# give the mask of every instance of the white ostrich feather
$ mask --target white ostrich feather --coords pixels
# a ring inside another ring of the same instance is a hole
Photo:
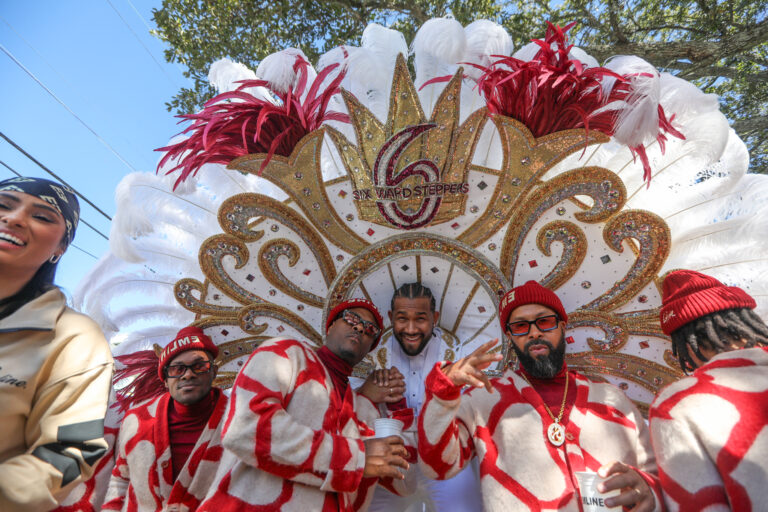
[[[404,57],[408,55],[408,47],[405,38],[401,32],[387,28],[375,23],[369,23],[365,29],[361,38],[361,47],[366,49],[376,56],[377,59],[386,66],[385,70],[391,75],[398,54],[402,54]]]
[[[453,75],[458,68],[458,64],[465,54],[466,48],[466,38],[464,30],[460,23],[451,18],[434,18],[424,23],[417,33],[413,41],[411,50],[414,55],[414,65],[416,73],[415,85],[420,91],[419,95],[421,99],[425,112],[430,112],[438,96],[438,92],[445,86],[441,83],[433,84],[421,89],[425,83],[434,78]]]
[[[636,56],[615,56],[606,62],[605,67],[629,79],[631,86],[631,92],[625,103],[619,111],[614,137],[621,143],[631,147],[650,142],[656,138],[659,132],[658,123],[659,123],[658,108],[661,93],[660,80],[658,72],[655,67]],[[606,80],[604,87],[605,92],[609,93],[615,81]]]
[[[511,38],[504,28],[497,24],[488,20],[477,20],[468,25],[464,30],[466,39],[466,50],[461,61],[487,67],[495,61],[494,55],[507,56],[511,54],[513,47]],[[481,70],[471,66],[464,66],[466,75],[476,80],[482,74]]]
[[[256,75],[269,83],[275,91],[286,94],[289,90],[293,90],[297,84],[298,78],[297,73],[294,68],[297,58],[301,58],[309,64],[309,61],[306,56],[300,49],[294,48],[289,48],[269,55],[262,60],[256,70]],[[317,74],[310,64],[307,69],[308,73],[307,84],[312,84]]]
[[[229,92],[238,88],[241,84],[236,82],[246,80],[254,80],[257,78],[255,73],[250,69],[241,63],[233,61],[228,58],[223,58],[214,62],[209,68],[208,79],[212,86],[220,93]]]

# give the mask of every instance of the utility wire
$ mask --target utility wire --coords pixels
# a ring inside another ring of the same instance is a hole
[[[7,164],[1,160],[0,159],[0,164],[1,164],[13,173],[18,177],[22,177],[22,175],[12,168]]]
[[[99,259],[99,258],[88,251],[85,250],[78,246],[73,243],[69,245],[70,246],[92,257],[97,260]]]
[[[126,0],[126,1],[141,20],[144,25],[147,29],[150,34],[155,29],[148,24],[148,23],[130,0]],[[180,66],[178,62],[172,62],[182,74],[185,70]]]
[[[87,129],[106,147],[120,160],[129,168],[134,172],[139,172],[96,132],[87,124],[73,111],[46,86],[29,70],[19,61],[14,57],[12,53],[1,44],[0,45],[0,49],[18,66],[24,71],[39,85],[61,105]]]
[[[110,0],[105,0],[115,12],[120,19],[123,23],[128,29],[139,44],[141,45],[157,66],[175,88],[178,88],[179,86],[171,77],[154,56],[132,28],[112,3]]]
[[[80,197],[87,203],[109,220],[113,219],[93,203],[68,183],[36,159],[7,136],[0,130],[0,136],[4,139],[16,149],[60,182],[69,187]]]
[[[96,228],[82,218],[78,219],[84,224],[103,237],[108,240],[108,237]],[[1,164],[17,176],[20,177],[24,177],[14,169],[0,159],[0,164]],[[92,203],[85,198],[77,191],[73,189],[77,195],[81,197],[86,201],[93,206]],[[87,252],[84,249],[83,252]],[[59,180],[63,182],[64,184],[63,180]]]

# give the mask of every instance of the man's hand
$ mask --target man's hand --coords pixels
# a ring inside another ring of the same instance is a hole
[[[365,440],[365,463],[363,477],[375,477],[379,478],[390,477],[397,479],[404,479],[404,475],[396,468],[400,467],[406,470],[410,467],[405,458],[407,454],[402,438],[398,436],[391,436],[384,438],[376,438]]]
[[[614,462],[603,466],[598,471],[599,476],[607,479],[597,486],[600,493],[616,489],[621,489],[621,493],[617,496],[605,499],[605,505],[609,507],[626,506],[630,512],[649,512],[655,509],[655,496],[645,480],[636,470],[621,462]]]
[[[356,392],[368,398],[374,403],[394,403],[399,402],[403,398],[405,390],[405,384],[404,377],[395,366],[389,369],[379,369],[375,370],[369,375],[364,383]]]
[[[500,361],[503,356],[498,353],[488,353],[499,341],[497,338],[482,345],[468,356],[457,361],[450,365],[443,368],[442,370],[446,377],[450,379],[454,385],[459,386],[469,385],[476,387],[481,387],[485,386],[490,394],[493,388],[488,378],[482,371],[496,361]]]

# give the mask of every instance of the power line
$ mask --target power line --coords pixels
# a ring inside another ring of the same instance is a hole
[[[125,0],[130,6],[135,13],[141,20],[144,25],[151,34],[154,29],[147,22],[131,1],[132,0]],[[180,66],[178,62],[173,62],[179,71],[183,73],[184,69]]]
[[[22,175],[12,168],[7,164],[1,160],[0,159],[0,164],[1,164],[13,173],[18,177],[22,177]]]
[[[97,260],[99,259],[99,258],[88,251],[85,250],[78,246],[73,243],[69,245],[71,246],[86,254],[92,257]]]
[[[81,217],[79,220],[84,224],[103,237],[108,240],[108,237]],[[1,164],[17,176],[20,177],[24,177],[14,169],[0,159],[0,164]],[[77,195],[81,197],[86,201],[93,206],[93,204],[84,197],[76,190],[72,189],[75,193]],[[62,180],[58,180],[65,184],[67,184]],[[5,139],[5,137],[0,131],[0,133]],[[83,252],[87,252],[84,249]]]
[[[120,160],[129,168],[134,172],[139,172],[96,132],[73,111],[47,87],[29,70],[19,61],[0,43],[0,49],[18,66],[25,72],[39,85],[61,105],[87,129],[106,147]]]
[[[4,139],[16,149],[60,182],[69,187],[88,204],[110,221],[112,221],[112,218],[93,203],[68,183],[36,159],[7,136],[0,130],[0,136]]]
[[[180,87],[173,80],[167,72],[157,60],[154,56],[146,46],[141,40],[136,33],[123,17],[120,13],[115,7],[110,0],[106,0],[107,2],[112,8],[123,23],[128,29],[134,37],[139,44],[143,47],[146,52],[152,59],[171,84],[172,85],[177,88]]]

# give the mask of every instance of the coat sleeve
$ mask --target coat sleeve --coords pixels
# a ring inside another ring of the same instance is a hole
[[[425,400],[418,422],[418,450],[421,467],[427,476],[441,480],[453,477],[466,466],[475,454],[474,443],[472,437],[475,427],[471,408],[467,400],[462,400],[461,389],[453,384],[440,369],[441,363],[437,363],[427,377],[425,384]]]
[[[115,463],[107,487],[105,501],[101,510],[114,510],[118,511],[123,509],[130,483],[130,469],[127,463],[127,458],[126,447],[128,434],[127,429],[121,427],[115,447]],[[129,414],[126,420],[131,419]],[[125,426],[131,423],[123,423]]]
[[[28,416],[25,431],[27,451],[0,463],[0,510],[5,512],[52,509],[74,487],[91,476],[98,461],[106,453],[107,443],[103,436],[106,411],[112,376],[112,359],[107,342],[98,328],[90,319],[85,319],[85,328],[62,343],[60,350],[48,359],[41,370],[42,380],[37,383],[38,388]]]
[[[291,339],[271,343],[267,342],[256,350],[238,375],[232,390],[227,417],[222,436],[222,444],[244,463],[283,478],[332,492],[355,492],[362,478],[365,461],[364,442],[360,439],[347,437],[321,429],[313,429],[307,425],[317,422],[311,415],[324,415],[329,403],[322,401],[327,398],[322,369],[319,362],[307,357],[303,346]],[[289,403],[299,396],[315,395],[317,399],[314,403],[292,408],[291,414],[287,410]],[[311,386],[312,391],[295,392],[299,386]]]
[[[629,399],[625,397],[630,412],[629,417],[635,423],[637,432],[634,449],[637,461],[637,467],[634,468],[646,482],[650,488],[655,498],[655,506],[654,510],[665,510],[662,490],[658,474],[658,468],[651,441],[650,431],[641,413]]]

